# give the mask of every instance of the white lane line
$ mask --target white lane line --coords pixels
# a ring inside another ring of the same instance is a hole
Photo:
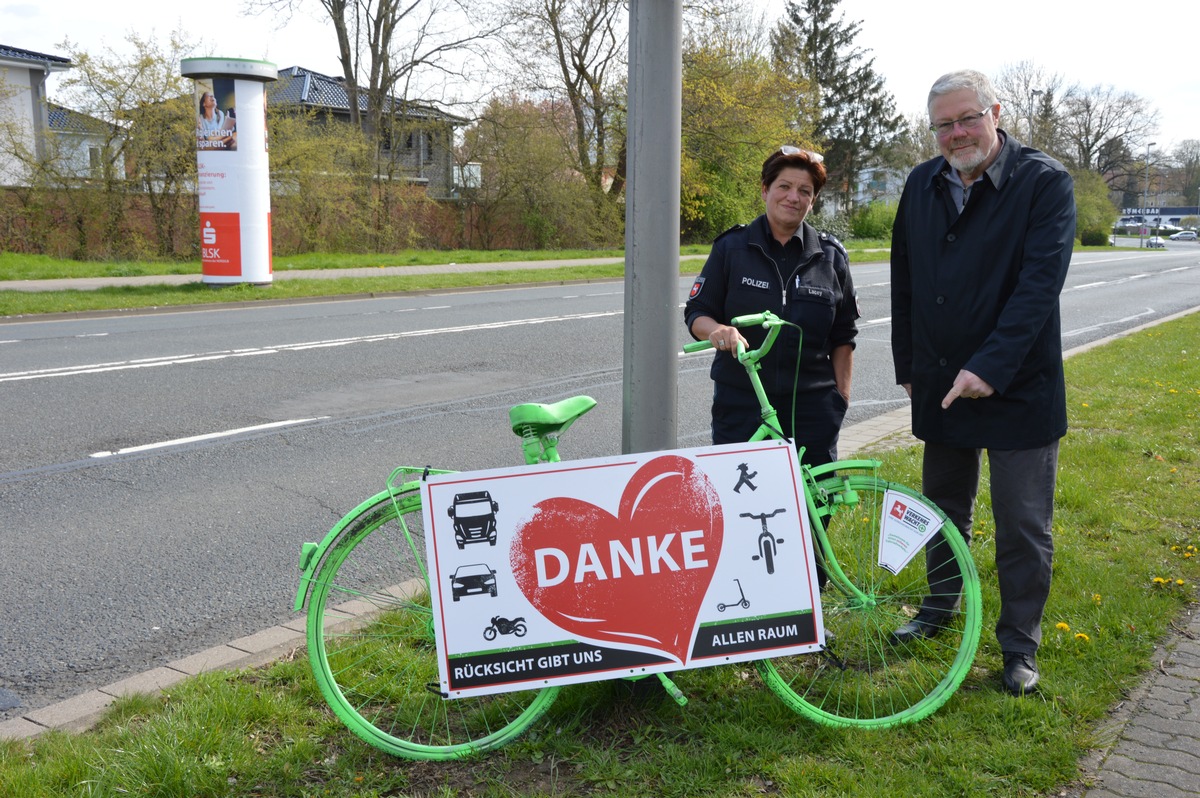
[[[113,456],[140,452],[226,437],[230,437],[246,433],[307,423],[315,421],[329,419],[328,415],[314,418],[289,420],[194,436],[125,448],[115,452],[105,451],[93,453],[88,457],[95,458],[103,458]]]
[[[1103,329],[1104,327],[1123,324],[1144,317],[1153,315],[1156,312],[1151,309],[1147,308],[1147,310],[1127,317],[1071,330],[1062,332],[1063,338],[1079,335],[1085,333]]]
[[[7,373],[0,373],[0,383],[57,377],[212,361],[230,358],[275,354],[366,343],[385,342],[408,338],[444,334],[463,333],[520,326],[599,318],[623,315],[624,310],[616,311],[584,313],[447,327],[315,341],[264,347],[178,355]]]

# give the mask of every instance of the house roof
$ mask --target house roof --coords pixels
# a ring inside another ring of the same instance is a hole
[[[278,82],[267,85],[268,96],[271,103],[284,105],[293,104],[349,114],[350,105],[349,95],[342,79],[329,76],[297,66],[292,66],[278,71]],[[394,111],[412,118],[420,118],[457,125],[466,124],[468,120],[429,106],[402,101],[393,97],[392,104]],[[365,112],[367,108],[366,92],[361,90],[357,99],[360,111]]]
[[[42,65],[53,71],[61,71],[71,67],[71,62],[67,58],[0,44],[0,61],[15,62],[27,65]]]
[[[89,115],[52,103],[47,103],[48,124],[51,130],[61,133],[73,133],[106,135],[115,129],[112,125]]]

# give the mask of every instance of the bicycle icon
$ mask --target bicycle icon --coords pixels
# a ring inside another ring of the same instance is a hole
[[[762,529],[757,542],[758,553],[752,556],[753,561],[763,560],[768,576],[775,573],[775,559],[778,553],[777,547],[784,542],[783,538],[776,538],[767,528],[767,519],[785,511],[785,508],[779,508],[772,512],[763,514],[741,513],[739,517],[755,519],[761,522]]]

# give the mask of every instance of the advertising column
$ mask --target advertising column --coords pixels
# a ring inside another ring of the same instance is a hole
[[[277,66],[268,62],[226,58],[194,58],[181,61],[181,74],[195,80],[196,139],[199,218],[203,283],[214,285],[246,283],[271,284],[272,275],[270,200],[266,116],[266,83],[277,79]]]

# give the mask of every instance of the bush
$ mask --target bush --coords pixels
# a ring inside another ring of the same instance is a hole
[[[819,231],[828,232],[840,240],[845,241],[851,237],[851,220],[846,213],[827,214],[824,210],[819,213],[811,214],[806,221]]]
[[[877,239],[890,240],[897,210],[897,203],[889,202],[873,202],[855,209],[850,221],[851,235],[856,238]]]
[[[1090,229],[1092,230],[1086,230],[1081,233],[1081,244],[1084,246],[1105,246],[1109,244],[1109,235],[1103,230]]]

